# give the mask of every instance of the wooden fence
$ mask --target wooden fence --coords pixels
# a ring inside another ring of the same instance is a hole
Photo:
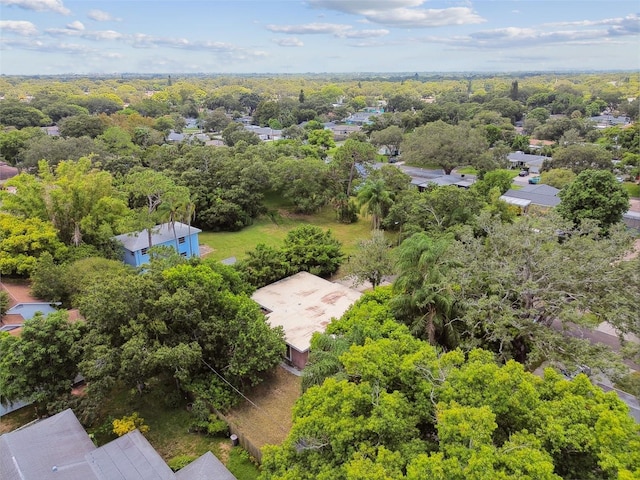
[[[213,409],[218,418],[222,420],[227,423],[231,435],[236,435],[239,443],[256,461],[259,465],[261,463],[262,453],[260,449],[254,445],[234,422],[230,420],[223,414],[217,410]]]

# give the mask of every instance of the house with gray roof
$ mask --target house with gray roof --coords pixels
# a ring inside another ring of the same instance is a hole
[[[511,169],[527,169],[530,173],[539,174],[545,160],[552,160],[548,157],[540,155],[526,154],[520,151],[511,153],[507,156],[509,163]]]
[[[123,249],[122,258],[125,263],[136,267],[148,263],[150,259],[148,251],[150,246],[167,246],[173,248],[182,256],[189,258],[195,256],[200,256],[198,234],[202,232],[200,229],[178,222],[159,224],[151,230],[151,245],[149,243],[149,235],[147,229],[137,232],[119,235],[113,238],[122,245]]]
[[[37,421],[0,436],[0,479],[5,480],[205,480],[235,480],[235,478],[218,459],[208,452],[177,472],[173,472],[142,434],[136,429],[99,448],[95,446],[70,408],[51,417]]]
[[[558,195],[560,190],[551,186],[543,184],[529,184],[518,190],[509,189],[500,199],[510,204],[515,205],[521,208],[524,214],[527,212],[530,205],[536,205],[545,208],[551,208],[557,206],[560,202]]]

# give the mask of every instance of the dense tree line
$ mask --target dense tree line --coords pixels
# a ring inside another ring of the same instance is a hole
[[[511,360],[502,365],[496,363],[492,353],[482,350],[441,352],[426,342],[417,339],[394,320],[388,292],[380,290],[365,296],[341,319],[330,324],[325,334],[314,336],[311,364],[305,371],[306,391],[295,406],[293,427],[283,445],[265,448],[262,479],[325,478],[339,479],[506,478],[632,478],[640,467],[638,426],[628,414],[627,408],[614,393],[604,393],[583,375],[570,382],[551,369],[546,369],[542,378],[526,372],[521,364]]]

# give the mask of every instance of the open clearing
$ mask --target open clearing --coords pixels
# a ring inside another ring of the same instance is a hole
[[[301,378],[280,367],[267,380],[246,394],[246,395],[257,407],[245,401],[226,415],[227,419],[235,424],[255,447],[260,448],[267,444],[280,444],[290,431],[292,424],[292,409],[301,392]]]

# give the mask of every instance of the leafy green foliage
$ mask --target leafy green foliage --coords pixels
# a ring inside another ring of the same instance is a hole
[[[319,227],[311,225],[303,225],[288,232],[283,244],[283,250],[288,263],[291,267],[292,272],[306,271],[319,276],[329,276],[337,271],[344,257],[340,243],[333,235],[330,230],[324,231]]]
[[[568,381],[549,368],[542,379],[524,371],[522,365],[512,361],[502,366],[496,364],[491,353],[479,350],[471,351],[466,358],[459,350],[440,355],[429,344],[412,338],[404,328],[387,338],[368,339],[361,345],[354,345],[338,357],[346,375],[343,379],[329,378],[322,384],[308,388],[295,406],[293,428],[282,445],[264,447],[262,479],[328,479],[375,478],[410,479],[435,478],[444,479],[491,478],[515,479],[606,478],[636,474],[640,468],[640,433],[627,408],[614,393],[604,393],[584,376]],[[609,438],[603,433],[612,428],[614,434]]]
[[[0,388],[3,402],[23,400],[35,402],[39,410],[46,411],[47,405],[69,395],[73,381],[79,372],[77,366],[82,356],[82,351],[77,347],[86,330],[83,322],[69,323],[66,312],[61,311],[45,316],[38,314],[26,323],[19,338],[0,332]]]
[[[347,276],[352,278],[354,285],[361,285],[366,281],[370,282],[374,288],[379,285],[385,277],[394,274],[394,263],[390,247],[391,247],[383,232],[379,230],[374,230],[370,239],[364,240],[360,242],[356,251],[348,259],[344,271]]]
[[[441,121],[437,121],[418,128],[406,136],[402,144],[403,157],[408,164],[419,166],[440,166],[447,175],[456,167],[474,164],[478,156],[487,150],[488,146],[482,134],[466,125],[450,125]]]
[[[64,254],[66,247],[58,240],[57,233],[53,226],[49,223],[36,218],[25,219],[0,212],[0,273],[7,275],[17,275],[28,276],[34,268],[39,257],[45,253],[49,253],[54,258],[60,259]]]
[[[259,308],[247,295],[252,288],[244,283],[233,269],[215,262],[204,262],[193,264],[181,264],[159,271],[152,263],[146,272],[137,275],[127,274],[112,274],[79,297],[80,310],[87,320],[91,333],[86,339],[87,353],[81,365],[90,387],[103,392],[108,391],[115,379],[142,390],[148,380],[159,375],[172,377],[185,388],[200,375],[214,375],[209,366],[237,386],[244,384],[253,385],[261,381],[263,375],[278,363],[284,350],[282,330],[269,328]]]
[[[561,203],[557,206],[557,211],[566,219],[571,221],[577,226],[584,220],[590,219],[596,222],[598,226],[606,231],[614,224],[621,221],[623,215],[629,208],[629,196],[611,172],[594,170],[583,170],[573,182],[560,192]]]

